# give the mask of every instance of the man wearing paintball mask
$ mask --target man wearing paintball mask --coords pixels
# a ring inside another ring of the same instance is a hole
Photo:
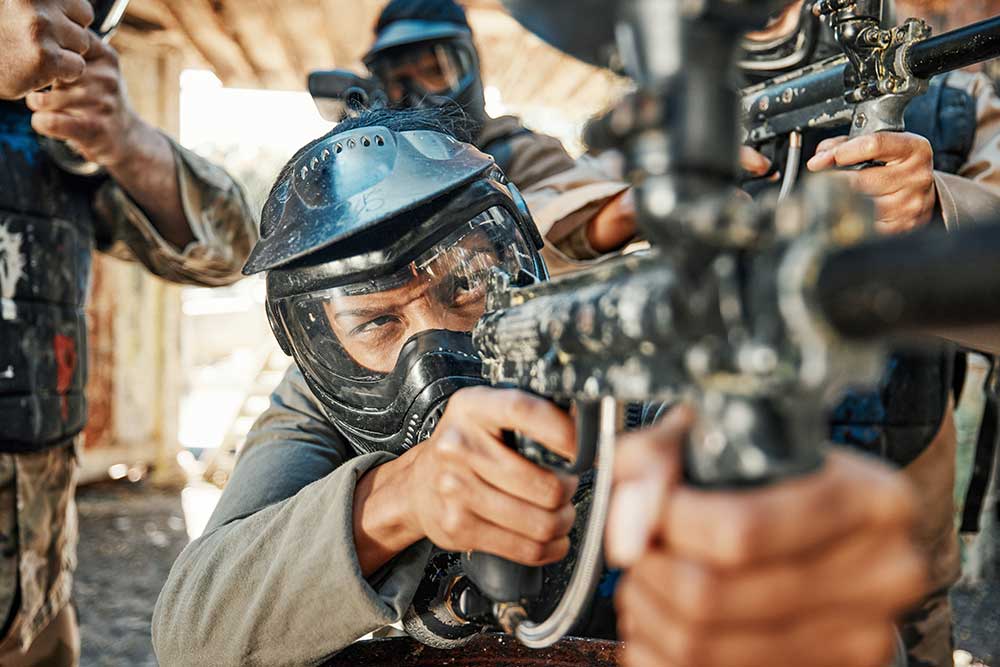
[[[449,135],[432,110],[367,112],[298,151],[280,175],[264,207],[261,239],[244,270],[267,273],[267,310],[277,340],[296,362],[272,397],[272,403],[250,432],[231,479],[203,535],[188,546],[173,567],[154,611],[153,638],[158,659],[168,665],[314,664],[368,633],[401,621],[407,632],[425,642],[454,647],[481,628],[428,601],[455,575],[454,561],[440,561],[437,552],[485,551],[528,565],[556,564],[573,548],[568,539],[587,482],[537,466],[504,444],[504,431],[516,431],[570,460],[575,454],[575,427],[569,416],[548,401],[521,391],[483,386],[480,361],[469,333],[484,311],[489,276],[497,272],[522,285],[546,278],[539,235],[519,194],[489,157]],[[922,561],[909,542],[911,500],[905,480],[854,454],[834,457],[826,474],[777,486],[785,503],[850,502],[843,512],[754,514],[743,510],[757,493],[709,494],[710,503],[684,501],[690,571],[713,567],[720,556],[734,578],[754,565],[728,537],[768,530],[768,571],[794,583],[822,571],[832,590],[857,575],[846,566],[820,567],[821,554],[808,551],[822,540],[888,541],[893,548],[870,551],[869,567],[898,575],[861,581],[838,610],[845,620],[840,637],[850,649],[838,667],[875,666],[887,651],[878,639],[891,629],[891,616],[922,593]],[[766,624],[745,632],[758,650],[780,657],[785,640]],[[614,616],[594,605],[580,634],[615,637]],[[765,615],[773,591],[766,586],[735,590],[723,587]],[[825,622],[817,611],[800,604],[796,613],[802,621]],[[653,431],[654,445],[677,436]],[[624,563],[635,556],[626,549],[616,552]],[[657,505],[651,496],[637,514]]]
[[[856,190],[875,199],[878,230],[885,234],[903,233],[924,225],[936,224],[954,228],[1000,210],[1000,104],[987,77],[958,72],[932,80],[929,92],[913,101],[906,111],[906,133],[883,132],[850,140],[821,130],[804,133],[803,159],[810,171],[818,172],[876,161],[885,165],[842,172]],[[918,491],[917,536],[931,560],[930,577],[933,591],[920,608],[903,618],[901,631],[912,667],[943,667],[952,664],[951,612],[947,592],[960,574],[953,496],[957,437],[953,415],[953,347],[943,347],[896,352],[877,392],[849,394],[832,414],[832,440],[878,455],[902,469]],[[841,52],[830,31],[812,14],[812,3],[799,0],[774,17],[767,30],[747,35],[742,71],[749,82],[756,83]],[[665,615],[683,627],[692,617],[676,610],[668,595],[640,603],[644,613],[633,613],[635,634],[653,640],[642,642],[644,653],[662,656],[662,645],[655,640]],[[655,578],[662,570],[662,561],[677,556],[661,545],[649,549],[637,570]],[[996,350],[996,330],[985,330],[978,340],[960,342]],[[714,635],[688,648],[695,654],[714,643]],[[885,3],[886,13],[892,15],[892,3]],[[779,154],[775,164],[785,164]]]
[[[0,665],[75,665],[79,657],[79,638],[70,598],[77,537],[74,497],[78,435],[85,425],[86,343],[83,309],[93,248],[144,264],[152,273],[170,281],[211,286],[233,282],[256,237],[254,220],[237,185],[225,172],[182,148],[138,117],[129,104],[115,51],[87,28],[95,18],[94,6],[85,0],[12,0],[0,2],[0,543]],[[81,156],[104,170],[88,179],[64,172],[42,146],[41,136],[64,141]]]
[[[462,137],[493,157],[511,180],[522,190],[538,226],[549,243],[543,252],[553,274],[574,268],[573,260],[585,260],[620,249],[635,234],[634,207],[625,184],[608,178],[596,161],[586,157],[573,161],[557,139],[527,130],[515,116],[490,117],[486,112],[479,57],[464,10],[453,0],[392,0],[382,12],[375,27],[376,39],[363,61],[384,88],[390,105],[398,108],[459,107],[469,122],[468,135]]]

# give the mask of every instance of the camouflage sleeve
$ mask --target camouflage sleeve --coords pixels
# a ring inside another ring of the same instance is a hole
[[[242,266],[257,239],[257,222],[239,185],[222,169],[171,140],[174,153],[182,205],[195,240],[181,251],[162,238],[144,211],[116,184],[110,180],[99,189],[94,206],[104,227],[97,233],[99,249],[120,259],[137,260],[157,276],[173,282],[217,287],[239,280]]]

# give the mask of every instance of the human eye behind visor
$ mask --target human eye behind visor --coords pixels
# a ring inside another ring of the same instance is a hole
[[[475,216],[400,268],[388,274],[310,294],[287,297],[288,326],[293,345],[299,339],[303,359],[316,374],[335,382],[337,377],[355,380],[375,380],[391,372],[404,345],[417,334],[433,330],[470,332],[484,312],[489,274],[495,268],[514,276],[533,269],[529,244],[507,210],[501,207],[493,207]]]

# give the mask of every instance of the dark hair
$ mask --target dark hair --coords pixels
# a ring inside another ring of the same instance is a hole
[[[272,230],[265,228],[266,222],[264,215],[278,185],[285,180],[301,156],[318,144],[340,133],[365,127],[382,126],[395,132],[401,132],[417,130],[428,130],[442,133],[467,143],[471,143],[471,126],[468,117],[457,104],[453,106],[418,109],[387,109],[383,108],[365,111],[353,117],[349,117],[340,122],[324,135],[310,142],[298,150],[280,171],[266,199],[261,217],[261,234],[265,236]]]
[[[380,15],[375,28],[376,33],[381,32],[385,27],[394,22],[404,20],[416,20],[454,23],[469,30],[469,26],[464,9],[453,0],[392,0],[384,9]]]

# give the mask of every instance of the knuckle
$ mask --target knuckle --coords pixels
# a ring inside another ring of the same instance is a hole
[[[455,539],[461,536],[467,526],[467,515],[464,509],[456,503],[447,503],[444,507],[441,517],[440,524],[442,532],[450,538]]]
[[[634,605],[634,598],[636,591],[633,574],[629,572],[623,573],[616,593],[613,600],[614,607],[619,616],[624,616],[629,609]]]
[[[712,642],[706,641],[705,632],[696,626],[689,625],[683,625],[680,631],[675,634],[673,640],[673,657],[676,662],[682,665],[692,665],[711,664],[710,654]]]
[[[27,65],[32,69],[45,70],[49,69],[54,63],[54,53],[40,44],[36,44],[25,52],[23,56]]]
[[[534,523],[534,538],[547,543],[562,536],[561,531],[561,523],[558,517],[552,513],[545,513]]]
[[[461,434],[457,429],[452,428],[444,430],[439,437],[433,439],[433,448],[436,455],[440,458],[447,461],[454,461],[461,460],[465,447],[464,439]]]
[[[721,532],[720,557],[732,565],[745,564],[753,558],[761,529],[761,516],[753,507],[741,506],[734,508],[733,518],[722,527]]]
[[[559,507],[563,502],[563,487],[558,478],[553,473],[546,471],[540,471],[541,473],[537,478],[536,484],[537,488],[537,501],[544,507],[551,510]]]
[[[915,150],[925,156],[929,156],[933,155],[933,148],[931,142],[925,137],[918,135],[912,135],[915,139]]]
[[[37,12],[31,19],[28,30],[30,36],[37,44],[47,40],[52,26],[52,22],[48,15],[42,12]]]
[[[534,411],[536,407],[536,399],[521,391],[511,391],[507,399],[507,408],[510,416],[516,418],[528,418]]]
[[[461,481],[457,475],[451,472],[445,471],[438,476],[436,485],[438,493],[446,497],[455,495],[461,490],[462,486]]]
[[[544,559],[545,553],[545,548],[544,544],[533,540],[519,540],[516,550],[520,561],[527,564],[538,564]]]
[[[871,627],[857,633],[853,639],[848,644],[849,659],[855,664],[888,664],[892,658],[895,650],[895,631],[891,626],[884,624],[876,627]]]
[[[698,569],[688,574],[685,584],[686,588],[682,601],[687,615],[692,621],[703,623],[711,621],[717,613],[721,588],[717,579],[714,575],[702,568]]]
[[[75,3],[84,21],[84,25],[90,25],[95,18],[94,7],[90,2],[82,2],[78,1]]]
[[[475,387],[468,387],[460,389],[453,394],[448,401],[444,416],[466,413],[474,406],[486,400],[485,388],[477,386]]]

